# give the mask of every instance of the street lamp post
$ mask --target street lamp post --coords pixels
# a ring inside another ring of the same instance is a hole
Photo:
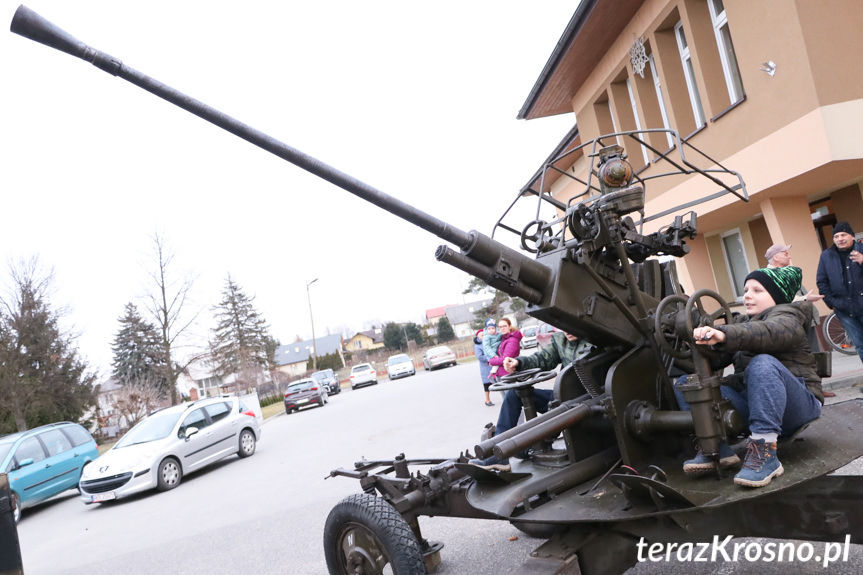
[[[307,292],[307,297],[309,308],[313,342],[311,352],[313,371],[316,370],[316,342],[315,337],[313,316],[309,290],[309,286],[316,282],[318,278],[314,279],[306,284]]]

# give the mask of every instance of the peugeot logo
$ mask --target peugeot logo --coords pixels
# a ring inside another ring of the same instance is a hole
[[[104,473],[108,470],[109,466],[102,466],[104,467],[100,467],[99,470],[100,473]]]

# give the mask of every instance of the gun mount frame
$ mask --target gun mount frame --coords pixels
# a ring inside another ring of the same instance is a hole
[[[674,154],[657,150],[648,141],[652,130],[605,135],[553,159],[544,169],[539,192],[520,193],[505,214],[520,200],[535,197],[538,206],[531,222],[521,231],[500,219],[495,228],[516,234],[534,259],[476,231],[464,232],[122,64],[119,60],[84,44],[22,5],[13,19],[11,31],[87,61],[154,94],[458,246],[460,253],[441,245],[435,258],[472,274],[496,288],[529,301],[527,313],[596,344],[597,350],[560,370],[548,411],[505,433],[484,439],[474,451],[506,458],[532,446],[533,454],[503,472],[472,465],[467,451],[453,458],[360,461],[351,469],[334,469],[329,475],[358,479],[363,492],[336,505],[325,526],[325,552],[331,574],[420,573],[439,562],[441,545],[422,538],[419,516],[447,516],[505,520],[530,534],[549,538],[516,572],[525,573],[620,574],[636,561],[636,542],[697,542],[730,535],[863,542],[863,478],[824,475],[863,455],[858,436],[863,429],[860,401],[830,405],[805,431],[805,441],[788,440],[783,446],[786,475],[759,490],[742,490],[731,483],[691,479],[682,473],[679,462],[691,451],[690,436],[695,434],[707,455],[715,454],[720,438],[730,442],[737,437],[739,419],[719,395],[720,376],[691,338],[692,328],[731,316],[718,294],[698,293],[688,300],[682,297],[673,260],[661,262],[654,256],[684,257],[697,231],[693,206],[729,194],[747,202],[744,180],[668,130]],[[673,177],[700,178],[715,190],[658,213],[645,217],[646,184],[653,179]],[[670,171],[635,172],[626,160],[621,138],[652,152]],[[584,191],[562,201],[546,191],[546,179],[553,172],[584,185]],[[668,375],[674,366],[691,373],[684,392],[693,411],[679,411]],[[590,163],[586,181],[559,169],[557,162],[586,149]],[[709,312],[702,299],[715,299],[721,313]],[[657,225],[663,217],[670,222],[645,235],[645,224]],[[547,224],[541,216],[548,205],[554,211]],[[685,156],[694,149],[695,162]]]

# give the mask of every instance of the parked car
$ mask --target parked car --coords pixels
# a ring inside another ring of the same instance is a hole
[[[319,384],[325,385],[328,395],[334,395],[340,393],[341,389],[338,378],[334,373],[332,369],[325,369],[311,374],[311,378],[315,380]]]
[[[11,493],[11,502],[14,521],[18,523],[23,509],[31,507],[62,492],[77,486],[84,468],[99,457],[98,447],[90,434],[82,426],[69,422],[60,422],[39,427],[26,431],[0,437],[0,473],[7,473]]]
[[[545,348],[549,344],[553,334],[561,330],[551,325],[544,322],[542,322],[537,326],[536,341],[541,348]]]
[[[373,385],[377,384],[377,373],[373,366],[369,363],[362,363],[352,367],[350,375],[350,380],[351,388],[354,389],[367,385]]]
[[[151,413],[128,432],[109,450],[85,468],[79,486],[82,501],[88,504],[118,499],[153,488],[164,491],[176,488],[184,476],[235,453],[242,459],[254,454],[262,434],[255,413],[247,408],[237,397],[222,396],[185,403],[161,409]]]
[[[536,347],[538,344],[537,338],[538,326],[529,326],[525,327],[521,330],[523,336],[520,341],[520,345],[522,349],[526,349]]]
[[[289,384],[284,395],[285,412],[289,415],[294,411],[298,411],[304,408],[315,406],[324,406],[328,400],[328,394],[325,386],[319,383],[315,379],[310,378],[298,380]]]
[[[456,354],[447,346],[439,346],[428,349],[425,353],[423,359],[423,363],[424,369],[428,371],[433,370],[439,367],[452,366],[456,366]]]
[[[388,378],[391,380],[403,377],[411,376],[416,374],[415,366],[411,358],[405,354],[398,354],[388,358],[387,365]]]

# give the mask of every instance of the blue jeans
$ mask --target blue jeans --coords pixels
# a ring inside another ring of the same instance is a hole
[[[839,319],[856,348],[859,357],[863,362],[863,316],[859,315],[853,317],[846,313],[834,310],[836,315]]]
[[[743,380],[744,388],[741,392],[726,386],[721,386],[720,390],[722,397],[730,401],[734,407],[749,424],[750,433],[762,434],[775,433],[782,436],[790,436],[804,424],[819,417],[821,413],[821,405],[817,398],[807,389],[803,378],[794,376],[781,362],[771,355],[763,354],[754,356],[745,370]],[[675,384],[675,394],[682,410],[690,410],[681,393]],[[686,376],[677,379],[677,385],[686,381]]]
[[[522,410],[522,403],[520,398],[515,390],[509,390],[506,394],[499,413],[495,434],[498,435],[516,426]],[[545,389],[533,389],[532,398],[537,413],[545,413],[548,409],[548,404],[553,398],[553,391]]]

